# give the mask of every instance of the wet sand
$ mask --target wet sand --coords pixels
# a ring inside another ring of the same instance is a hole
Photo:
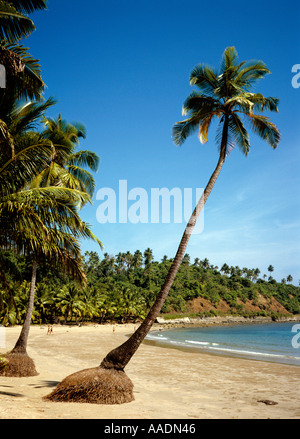
[[[300,367],[199,353],[183,351],[144,344],[139,349],[126,368],[126,372],[133,382],[135,401],[126,404],[109,406],[92,404],[51,402],[41,399],[52,391],[55,385],[69,374],[87,368],[97,366],[110,350],[125,341],[126,335],[133,332],[134,325],[115,325],[115,333],[112,325],[62,326],[53,326],[53,335],[47,335],[48,326],[31,326],[28,345],[28,353],[35,362],[39,375],[34,377],[20,378],[0,377],[0,418],[5,419],[190,419],[293,419],[300,418]],[[14,345],[20,332],[20,327],[5,328],[6,347],[0,349],[0,354],[9,351]],[[278,403],[275,405],[268,405],[258,400],[270,400]]]

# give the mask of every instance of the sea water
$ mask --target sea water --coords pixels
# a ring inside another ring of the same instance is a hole
[[[206,352],[217,354],[275,362],[300,366],[300,324],[289,322],[280,323],[274,322],[275,323],[233,325],[231,326],[194,327],[175,329],[169,329],[158,331],[151,331],[145,339],[154,342],[171,347],[190,349],[200,352]]]

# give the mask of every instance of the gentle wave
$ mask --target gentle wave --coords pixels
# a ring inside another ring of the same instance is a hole
[[[298,357],[288,355],[280,354],[276,354],[264,352],[254,351],[250,351],[238,349],[233,349],[222,347],[218,348],[214,347],[209,347],[209,349],[221,351],[224,351],[238,354],[249,355],[257,357],[258,356],[272,357],[283,358],[287,358],[296,360],[300,361],[300,358]]]
[[[169,340],[169,338],[164,336],[160,334],[155,335],[149,334],[146,337],[146,339],[153,340],[158,340],[156,341],[165,340]]]
[[[151,333],[146,336],[146,339],[159,342],[163,342],[165,344],[174,345],[180,347],[192,348],[193,347],[203,351],[208,351],[217,353],[231,355],[241,357],[252,358],[256,359],[261,358],[270,359],[274,358],[274,361],[286,360],[293,361],[293,364],[297,364],[300,365],[300,357],[282,353],[263,352],[255,350],[240,349],[235,347],[230,347],[223,346],[219,343],[207,341],[199,341],[186,339],[180,340],[173,340],[164,334],[158,333]]]
[[[199,341],[185,340],[186,343],[194,344],[199,345],[207,345],[218,346],[219,344],[220,343],[209,342],[203,341],[205,342],[201,341],[201,342]]]

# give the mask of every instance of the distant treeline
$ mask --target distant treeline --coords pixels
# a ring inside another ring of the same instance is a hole
[[[105,322],[112,321],[120,322],[137,321],[144,318],[166,278],[172,260],[165,255],[160,262],[154,260],[152,252],[148,247],[143,253],[138,250],[133,254],[129,252],[118,254],[114,256],[105,253],[102,259],[96,252],[86,252],[84,256],[84,269],[87,279],[85,287],[74,282],[71,278],[46,264],[39,265],[35,298],[35,303],[32,322],[37,323]],[[270,303],[274,300],[283,306],[285,314],[300,314],[300,288],[290,284],[291,275],[278,284],[270,275],[275,268],[268,266],[269,276],[261,274],[259,269],[233,267],[224,263],[222,267],[212,266],[207,258],[201,260],[196,258],[192,263],[188,254],[186,254],[168,297],[162,309],[163,314],[183,314],[189,312],[191,301],[199,297],[211,305],[209,310],[204,310],[194,313],[199,316],[221,314],[217,307],[221,302],[226,304],[230,314],[252,317],[256,315],[279,317],[259,300],[262,296]],[[23,256],[7,251],[8,259],[12,262],[6,266],[6,280],[0,284],[0,324],[5,325],[21,324],[26,313],[30,283],[32,261]],[[252,308],[246,307],[250,303]]]

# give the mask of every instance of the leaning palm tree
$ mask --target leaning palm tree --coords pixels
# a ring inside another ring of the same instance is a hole
[[[219,122],[217,132],[217,138],[219,149],[219,155],[217,164],[206,186],[203,194],[193,212],[184,232],[175,257],[171,265],[166,279],[156,300],[145,319],[139,327],[127,341],[113,350],[104,358],[99,367],[78,372],[65,378],[49,396],[50,400],[67,400],[106,403],[121,403],[133,400],[133,385],[125,373],[124,369],[148,333],[160,311],[175,278],[186,250],[188,242],[199,215],[211,192],[226,158],[236,144],[245,156],[249,154],[250,146],[249,137],[241,117],[245,118],[250,124],[255,133],[268,142],[274,150],[277,146],[280,139],[280,134],[276,126],[266,117],[256,114],[255,111],[271,110],[277,112],[278,99],[251,92],[251,87],[261,78],[270,73],[263,61],[239,62],[235,47],[230,47],[225,50],[219,71],[202,64],[198,65],[191,71],[190,84],[198,88],[184,102],[183,113],[189,117],[184,120],[175,124],[173,131],[174,140],[177,145],[181,145],[192,132],[199,128],[199,137],[201,142],[206,142],[208,131],[212,121],[217,118]]]

